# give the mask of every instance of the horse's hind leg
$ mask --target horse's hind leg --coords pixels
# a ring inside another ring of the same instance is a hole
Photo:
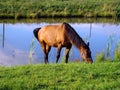
[[[44,54],[44,62],[47,63],[48,63],[48,55],[51,48],[51,47],[47,45],[43,42],[42,44],[41,42],[41,47],[42,47]]]
[[[68,47],[66,47],[65,55],[66,53],[66,60],[65,58],[66,61],[64,62],[68,63],[68,59],[70,50],[72,45]]]
[[[58,49],[56,58],[56,62],[57,64],[60,57],[60,53],[62,48],[61,45],[58,45]]]

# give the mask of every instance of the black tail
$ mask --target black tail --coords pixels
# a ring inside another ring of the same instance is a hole
[[[35,28],[33,32],[34,35],[37,39],[38,41],[38,31],[42,28]]]

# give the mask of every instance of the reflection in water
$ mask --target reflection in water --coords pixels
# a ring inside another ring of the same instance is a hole
[[[92,23],[90,23],[90,31],[89,38],[91,38],[92,27]]]
[[[34,48],[33,51],[34,53],[32,57],[33,59],[32,63],[43,63],[44,55],[42,51],[41,47],[37,40],[35,39],[34,38],[33,33],[34,28],[39,27],[41,27],[50,24],[56,24],[54,23],[47,23],[44,22],[40,23],[14,23],[16,24],[6,23],[7,24],[0,23],[0,37],[2,37],[2,39],[0,38],[1,45],[0,48],[0,65],[5,65],[9,66],[25,64],[30,64],[30,60],[29,56],[30,50],[30,45],[32,40],[34,39]],[[120,26],[119,24],[101,23],[80,23],[74,22],[76,23],[70,23],[71,25],[76,31],[86,42],[89,41],[93,59],[95,59],[96,54],[103,51],[106,51],[107,44],[109,39],[109,37],[114,35],[114,40],[111,45],[111,52],[110,54],[112,58],[114,54],[114,52],[113,52],[116,46],[116,44],[120,36]],[[78,50],[73,46],[70,55],[70,60],[74,60],[77,59],[77,61],[80,57],[80,54]],[[55,59],[57,50],[54,48],[52,48],[52,50],[49,55],[49,61],[51,62],[55,62]],[[61,54],[64,55],[64,50],[62,50]],[[61,59],[63,58],[61,55]]]
[[[9,49],[7,53],[7,50],[0,51],[0,56],[1,54],[0,59],[0,65],[10,66],[24,64],[28,64],[29,62],[29,58],[27,57],[28,55],[28,53],[20,50],[18,50],[14,48],[15,49],[7,48]],[[11,50],[10,51],[10,49],[11,49]],[[8,54],[8,52],[9,52],[9,53]]]
[[[4,49],[4,43],[5,31],[5,24],[3,22],[3,34],[2,45]]]

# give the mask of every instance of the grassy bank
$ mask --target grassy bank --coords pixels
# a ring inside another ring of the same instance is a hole
[[[19,66],[11,67],[0,67],[0,90],[35,90],[39,89],[46,90],[111,90],[111,89],[115,90],[119,90],[120,88],[120,62],[106,62],[102,63],[95,63],[91,64],[79,63],[59,64],[55,64],[43,65],[45,64],[33,65]]]
[[[1,0],[0,3],[0,18],[16,18],[14,19],[23,18],[32,18],[49,17],[120,17],[120,1],[118,0],[73,0],[75,1],[71,0]]]

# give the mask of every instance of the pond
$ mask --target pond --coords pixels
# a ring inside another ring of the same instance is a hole
[[[93,59],[95,62],[95,56],[99,53],[103,52],[107,53],[108,43],[109,43],[110,47],[110,57],[113,58],[114,56],[114,51],[117,44],[119,40],[120,36],[120,22],[112,19],[97,19],[99,20],[87,19],[87,20],[79,18],[80,19],[71,19],[67,18],[69,19],[51,19],[29,20],[19,20],[21,21],[8,20],[0,21],[0,65],[8,66],[21,65],[33,63],[33,64],[44,63],[44,55],[40,45],[38,41],[34,38],[33,31],[36,27],[40,27],[51,24],[58,24],[64,21],[69,23],[83,39],[86,43],[89,41]],[[69,61],[79,60],[81,61],[80,53],[77,48],[73,46],[70,53]],[[57,49],[53,47],[49,55],[49,62],[51,63],[55,63]],[[61,53],[61,57],[59,61],[60,63],[64,56],[64,48]]]

